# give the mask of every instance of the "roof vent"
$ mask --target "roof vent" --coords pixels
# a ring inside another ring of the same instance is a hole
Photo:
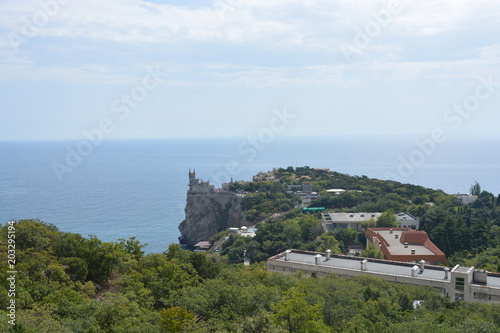
[[[315,264],[318,265],[320,264],[320,259],[322,258],[321,254],[317,254],[315,257]]]
[[[393,229],[390,229],[389,233],[392,234],[393,234]]]
[[[328,249],[325,251],[326,255],[326,260],[330,260],[331,252],[331,251],[332,250]]]
[[[289,261],[290,259],[289,257],[291,252],[293,251],[290,250],[286,250],[285,253],[285,261]]]
[[[405,242],[404,245],[405,248],[408,248],[408,242]]]
[[[411,277],[417,277],[417,272],[419,269],[420,268],[416,265],[412,267],[411,270]]]
[[[361,266],[361,271],[366,271],[367,269],[367,259],[364,259],[364,260],[360,262]]]
[[[395,234],[395,239],[399,239],[399,235],[397,234]]]
[[[415,255],[415,249],[411,249],[411,255]]]
[[[445,267],[444,270],[445,274],[444,279],[447,280],[448,278],[449,273],[450,269],[447,267]]]
[[[420,273],[423,273],[425,268],[425,262],[426,261],[423,260],[419,261],[420,267]]]

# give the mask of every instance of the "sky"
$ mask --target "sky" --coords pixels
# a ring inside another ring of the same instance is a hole
[[[430,138],[437,129],[449,134],[472,135],[498,134],[500,121],[500,2],[496,0],[388,0],[333,1],[329,0],[217,0],[213,1],[165,0],[40,0],[0,0],[0,140],[33,140],[78,139],[101,135],[108,138],[224,137],[274,133],[297,136],[322,135],[412,135]]]

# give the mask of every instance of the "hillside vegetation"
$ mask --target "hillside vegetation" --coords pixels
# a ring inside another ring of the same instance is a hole
[[[450,302],[432,289],[393,284],[372,277],[342,278],[333,275],[322,278],[309,278],[299,274],[293,275],[271,274],[266,271],[264,263],[247,266],[225,263],[220,257],[186,251],[173,243],[165,253],[143,254],[142,245],[134,238],[110,243],[103,242],[94,237],[86,238],[76,234],[61,232],[54,226],[35,220],[21,220],[16,223],[16,265],[15,326],[8,324],[5,310],[9,303],[6,265],[2,265],[0,295],[2,318],[0,325],[1,331],[18,332],[252,332],[420,332],[497,332],[500,328],[500,305],[471,304],[463,302]],[[3,249],[8,228],[5,224],[0,231]],[[414,309],[412,300],[424,300],[424,306]],[[6,253],[2,250],[2,263],[7,261]]]

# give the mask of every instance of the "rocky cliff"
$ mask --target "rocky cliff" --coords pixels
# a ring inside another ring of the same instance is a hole
[[[189,171],[190,188],[187,194],[187,201],[185,209],[185,220],[180,223],[179,228],[181,235],[179,238],[180,243],[186,244],[189,246],[193,246],[200,241],[206,241],[212,236],[221,231],[231,227],[240,227],[245,225],[245,214],[241,207],[241,198],[234,193],[218,191],[207,182],[197,179],[194,172]]]

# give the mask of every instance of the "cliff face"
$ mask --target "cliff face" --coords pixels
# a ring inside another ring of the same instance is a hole
[[[185,210],[185,220],[178,226],[181,233],[179,238],[180,242],[188,245],[193,246],[200,241],[205,241],[217,233],[225,229],[232,227],[240,227],[245,225],[245,215],[241,208],[241,198],[232,193],[222,192],[196,193],[187,192],[187,202]]]

